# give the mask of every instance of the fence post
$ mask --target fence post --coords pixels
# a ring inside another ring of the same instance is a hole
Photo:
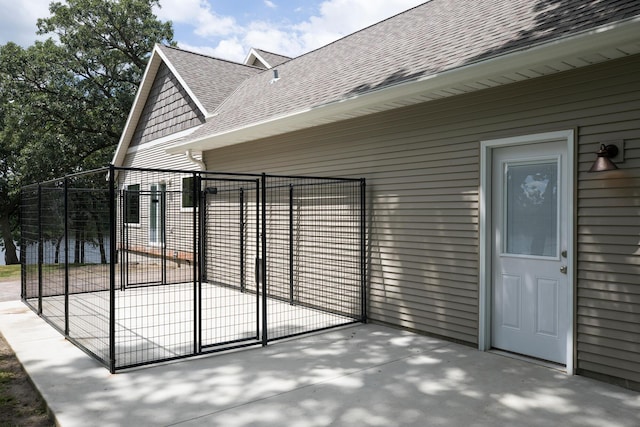
[[[193,279],[194,323],[194,345],[193,352],[198,355],[201,351],[202,334],[201,319],[202,314],[201,305],[201,300],[202,262],[204,250],[204,219],[206,203],[204,193],[200,192],[201,186],[201,176],[197,172],[193,172],[193,180],[192,193],[194,204],[192,216],[193,225],[192,268]]]
[[[161,252],[161,284],[166,285],[167,283],[167,259],[166,236],[167,219],[166,192],[166,184],[159,183],[160,201],[159,205],[160,213],[160,227],[159,233]]]
[[[25,236],[24,214],[23,211],[25,208],[25,202],[24,187],[20,189],[19,198],[19,215],[20,237],[20,248],[21,282],[21,287],[20,294],[21,300],[26,302],[26,283],[27,279],[26,274],[27,264],[26,251],[27,253],[26,247],[27,248]]]
[[[43,281],[43,243],[42,220],[42,189],[41,184],[38,184],[38,251],[38,314],[42,315],[43,310],[42,305]]]
[[[240,219],[240,225],[239,223],[240,232],[240,289],[243,294],[245,291],[245,245],[244,236],[245,232],[244,207],[244,188],[241,187],[239,196],[240,200],[240,213],[239,211]]]
[[[262,252],[261,268],[262,286],[262,345],[266,347],[268,340],[267,301],[267,242],[266,229],[267,225],[266,216],[266,174],[262,172],[262,186],[261,191],[262,195],[261,199],[262,221]]]
[[[128,281],[128,270],[127,272],[128,264],[128,227],[126,224],[128,220],[127,218],[128,206],[128,189],[123,185],[122,190],[117,193],[118,200],[120,201],[120,209],[119,209],[121,218],[120,237],[120,250],[117,252],[120,260],[120,288],[121,292],[125,290],[125,285]]]
[[[361,286],[361,312],[362,322],[367,323],[367,289],[366,262],[367,258],[366,249],[366,181],[362,177],[360,185],[360,205],[361,203],[360,212],[360,264]]]
[[[68,197],[68,178],[64,177],[64,188],[63,192],[64,202],[64,238],[65,250],[64,255],[65,261],[65,290],[64,303],[65,321],[64,332],[65,336],[69,336],[69,253],[68,246],[69,242],[68,233],[69,214]]]
[[[294,191],[293,184],[290,184],[289,189],[289,295],[290,305],[294,305],[294,227],[293,192]]]
[[[255,274],[256,308],[256,314],[260,312],[261,303],[260,300],[261,291],[260,289],[259,270],[261,267],[259,263],[260,255],[260,241],[261,237],[260,230],[260,202],[261,198],[260,191],[260,180],[259,178],[255,180],[255,248],[255,259],[254,266]],[[256,316],[256,337],[260,337],[260,330],[261,318],[258,314]]]
[[[109,247],[110,251],[109,262],[109,293],[110,297],[109,312],[109,369],[111,373],[115,373],[116,367],[116,363],[115,356],[116,352],[115,329],[115,318],[116,314],[115,299],[115,289],[116,285],[115,276],[116,273],[115,264],[117,244],[116,223],[116,204],[115,181],[115,168],[112,163],[109,167],[109,175],[108,179],[109,191]]]

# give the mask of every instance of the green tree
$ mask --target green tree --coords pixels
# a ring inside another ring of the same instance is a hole
[[[18,263],[13,232],[17,224],[16,218],[18,207],[18,198],[15,189],[18,185],[15,181],[16,162],[18,158],[18,151],[12,127],[6,125],[12,119],[15,101],[13,97],[11,81],[5,74],[0,73],[0,213],[0,235],[5,252],[5,263],[10,264]]]
[[[4,161],[0,164],[0,229],[5,246],[7,263],[17,262],[10,234],[15,236],[18,201],[16,189],[22,185],[108,164],[116,147],[151,51],[156,43],[172,44],[173,32],[171,22],[160,22],[151,10],[159,0],[69,0],[64,3],[54,2],[50,4],[51,17],[37,20],[38,34],[53,36],[25,49],[10,42],[0,48],[0,125],[0,152]],[[5,225],[10,228],[5,234]]]

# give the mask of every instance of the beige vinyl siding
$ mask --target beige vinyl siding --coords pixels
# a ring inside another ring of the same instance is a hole
[[[170,141],[159,144],[152,142],[138,146],[129,150],[122,164],[122,167],[129,168],[143,168],[189,170],[197,170],[198,166],[188,160],[184,154],[174,155],[167,154],[165,150],[175,142]],[[198,158],[201,156],[193,156]]]
[[[177,250],[180,263],[193,262],[193,210],[189,208],[182,208],[182,178],[193,176],[188,172],[182,173],[126,171],[119,171],[118,176],[118,186],[120,191],[125,186],[139,183],[141,192],[148,192],[152,184],[164,183],[166,190],[165,198],[166,202],[166,225],[167,231],[164,251],[169,260],[173,260]],[[184,171],[198,170],[195,164],[187,160],[184,155],[171,156],[164,151],[171,142],[158,144],[153,141],[130,150],[123,162],[122,168],[135,168],[174,169]],[[149,244],[150,199],[148,193],[140,198],[140,224],[128,226],[129,247],[137,253],[147,253],[156,256],[160,254],[162,250],[159,245]],[[121,239],[120,227],[117,236]]]
[[[638,381],[640,373],[640,278],[640,172],[640,75],[640,57],[636,56],[588,68],[401,109],[204,153],[209,169],[229,171],[359,177],[367,178],[368,220],[369,309],[372,319],[475,344],[477,340],[478,310],[478,222],[479,140],[577,128],[578,141],[577,272],[577,324],[578,368]],[[601,141],[622,138],[626,140],[625,159],[618,176],[601,176],[586,173]]]
[[[640,82],[636,82],[627,88],[635,97],[636,101],[621,105],[619,109],[580,129],[580,140],[585,142],[579,146],[578,231],[578,367],[584,370],[626,379],[625,385],[640,389],[640,135]],[[596,175],[585,172],[593,162],[593,153],[599,143],[624,139],[624,162],[618,162],[619,170]]]

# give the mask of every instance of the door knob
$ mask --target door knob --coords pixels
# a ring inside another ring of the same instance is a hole
[[[567,266],[564,266],[564,265],[560,267],[560,272],[564,274],[567,274]]]

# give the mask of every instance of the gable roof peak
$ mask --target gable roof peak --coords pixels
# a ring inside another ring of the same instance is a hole
[[[244,61],[244,64],[257,67],[263,69],[270,69],[280,65],[295,58],[293,58],[283,55],[256,48],[251,48]]]
[[[230,60],[194,51],[181,48],[174,46],[170,46],[163,44],[156,44],[156,48],[163,49],[170,49],[179,52],[199,56],[207,59],[219,61],[235,65],[252,68],[261,68],[254,66],[244,63]]]

